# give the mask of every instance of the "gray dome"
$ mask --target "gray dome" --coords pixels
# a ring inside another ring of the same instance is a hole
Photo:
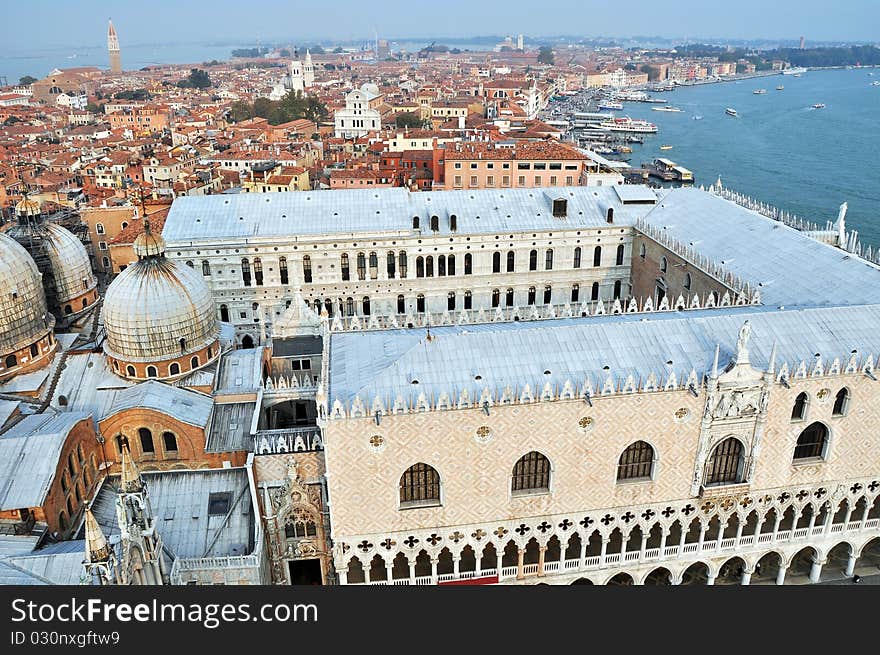
[[[88,254],[82,242],[67,229],[54,223],[44,222],[36,225],[20,224],[11,228],[7,233],[27,248],[33,235],[36,245],[47,258],[49,268],[46,273],[51,274],[55,299],[59,307],[93,289],[98,285],[92,270]],[[82,307],[73,307],[74,313]],[[40,256],[34,252],[33,257]]]
[[[104,347],[107,354],[123,361],[140,362],[155,362],[173,359],[196,352],[214,343],[219,337],[219,326],[211,293],[201,275],[191,268],[157,255],[141,259],[123,270],[107,289],[103,305],[103,320],[107,337]],[[185,340],[182,350],[181,339]]]
[[[54,318],[48,313],[42,284],[41,275],[35,263],[26,250],[13,239],[4,233],[0,233],[0,353],[11,353],[27,346],[39,340],[54,326]]]

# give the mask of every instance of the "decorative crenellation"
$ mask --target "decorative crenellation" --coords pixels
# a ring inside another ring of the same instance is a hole
[[[447,390],[437,393],[399,394],[394,398],[377,394],[370,400],[357,395],[347,404],[338,399],[334,400],[327,415],[331,421],[347,418],[374,418],[386,415],[473,408],[486,410],[496,405],[519,405],[556,401],[582,400],[591,405],[594,397],[629,394],[686,391],[699,395],[713,371],[699,372],[694,367],[688,371],[651,371],[646,374],[620,373],[605,371],[594,376],[589,375],[579,381],[568,379],[562,382],[536,380],[531,383],[507,385],[502,389],[486,386]],[[775,351],[771,356],[767,372],[777,384],[787,385],[793,380],[848,375],[861,373],[875,380],[875,366],[880,354],[861,355],[854,349],[847,356],[835,358],[827,363],[820,356],[791,363],[783,361],[778,367]],[[318,403],[323,416],[326,397]],[[589,424],[579,426],[588,430]],[[678,420],[684,420],[687,415],[682,415]]]
[[[698,269],[727,287],[731,291],[725,292],[727,297],[732,291],[739,305],[739,298],[744,298],[743,304],[760,304],[760,292],[756,285],[739,277],[714,260],[698,251],[695,247],[673,238],[666,233],[664,228],[659,228],[642,218],[638,218],[635,223],[635,228],[644,235],[688,262],[692,266]]]

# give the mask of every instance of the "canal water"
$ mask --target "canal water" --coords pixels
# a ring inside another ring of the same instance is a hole
[[[629,164],[636,166],[663,156],[693,171],[697,185],[709,185],[720,175],[724,185],[822,225],[836,218],[840,203],[848,202],[847,227],[858,230],[862,243],[880,247],[880,86],[871,86],[871,81],[880,80],[880,68],[804,72],[801,77],[777,75],[738,81],[678,88],[674,91],[652,94],[683,110],[681,114],[653,111],[650,103],[625,103],[623,114],[652,121],[660,128],[656,135],[646,136],[644,146],[634,145]],[[724,114],[727,106],[736,109],[738,118]],[[671,144],[673,149],[660,151],[660,144]],[[825,103],[825,109],[812,109],[814,103]],[[766,93],[758,96],[752,91],[764,88]]]

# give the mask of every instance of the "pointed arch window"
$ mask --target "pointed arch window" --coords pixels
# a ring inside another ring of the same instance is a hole
[[[626,448],[620,456],[617,471],[617,481],[635,481],[652,479],[655,456],[653,447],[645,441],[637,441]]]
[[[405,471],[400,480],[399,489],[400,508],[438,506],[441,501],[441,481],[438,472],[432,467],[424,463],[417,463]]]
[[[744,474],[744,449],[742,443],[734,437],[728,437],[715,447],[707,462],[704,486],[712,486],[726,484],[733,484],[742,482]]]
[[[826,426],[820,422],[814,422],[802,431],[798,438],[794,452],[793,461],[813,460],[818,458],[824,459],[826,455],[829,434]]]
[[[399,251],[398,261],[401,280],[407,278],[407,256],[405,251]]]
[[[807,411],[809,404],[809,397],[806,392],[801,392],[796,398],[792,409],[791,418],[792,421],[802,420],[806,420]]]
[[[353,316],[355,313],[355,309],[354,300],[352,297],[348,297],[346,301],[346,316]]]
[[[537,451],[532,451],[523,456],[516,463],[512,471],[511,490],[514,495],[549,492],[551,468],[549,459]]]
[[[850,393],[848,389],[845,387],[839,390],[836,395],[832,411],[832,416],[841,416],[845,415],[848,409]]]
[[[288,265],[286,257],[282,256],[279,260],[279,268],[280,282],[285,285],[289,283],[289,278]]]

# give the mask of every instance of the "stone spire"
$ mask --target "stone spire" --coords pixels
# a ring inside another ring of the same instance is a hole
[[[111,19],[108,23],[108,50],[111,72],[116,73],[122,72],[121,64],[120,47],[117,34]]]
[[[92,563],[109,562],[111,555],[110,548],[104,535],[92,512],[91,508],[85,509],[85,546],[86,562]]]
[[[144,486],[138,469],[131,456],[128,443],[124,441],[122,450],[121,475],[121,488],[124,493],[137,493],[143,491]]]

